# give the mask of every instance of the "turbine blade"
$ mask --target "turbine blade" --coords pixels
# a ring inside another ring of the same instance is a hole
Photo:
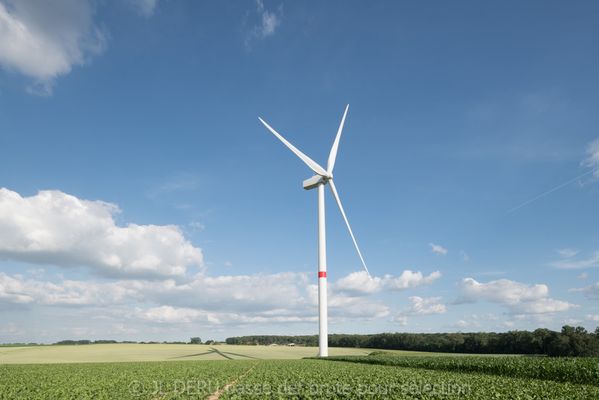
[[[345,119],[348,111],[349,103],[345,109],[339,128],[332,147],[330,152],[327,164],[327,170],[329,174],[332,174],[334,167],[338,149],[340,139],[344,125]]]
[[[259,116],[259,119],[265,127],[279,139],[311,169],[317,174],[326,177],[330,176],[324,169],[313,160],[298,149],[290,143],[261,118]]]
[[[364,269],[367,273],[369,277],[371,276],[365,262],[357,243],[357,242],[353,233],[350,225],[345,213],[334,183],[331,178],[328,182],[333,195],[336,201],[345,222],[354,245],[356,249],[362,263]]]

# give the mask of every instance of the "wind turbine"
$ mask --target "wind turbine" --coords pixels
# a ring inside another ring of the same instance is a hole
[[[308,190],[317,188],[318,196],[318,288],[319,310],[319,357],[328,357],[327,296],[326,236],[325,223],[325,191],[324,186],[328,184],[339,208],[364,269],[370,278],[369,272],[355,238],[341,202],[333,180],[333,172],[340,139],[349,107],[349,103],[346,107],[330,152],[326,170],[309,157],[303,153],[289,142],[266,122],[259,117],[260,122],[287,147],[305,163],[316,175],[303,181],[303,189]]]

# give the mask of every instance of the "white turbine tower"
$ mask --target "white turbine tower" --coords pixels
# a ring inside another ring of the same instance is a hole
[[[318,287],[319,309],[319,357],[328,357],[327,299],[326,246],[325,217],[325,201],[324,186],[328,184],[335,199],[347,227],[364,269],[370,278],[369,273],[345,213],[333,180],[333,171],[337,154],[339,143],[349,106],[347,105],[344,112],[339,128],[331,149],[328,160],[326,170],[290,143],[261,118],[258,118],[266,128],[280,140],[308,166],[316,175],[308,179],[303,182],[303,189],[310,190],[316,188],[318,189]]]

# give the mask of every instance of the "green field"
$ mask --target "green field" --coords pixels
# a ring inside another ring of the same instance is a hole
[[[337,355],[327,359],[301,359],[316,354],[316,348],[298,347],[172,345],[156,344],[136,345],[107,344],[102,345],[21,347],[0,348],[0,399],[212,399],[279,398],[312,399],[325,398],[336,399],[367,398],[388,399],[599,399],[599,359],[589,358],[582,359],[535,357],[462,356],[404,352],[375,352],[371,350],[334,348],[331,353]]]

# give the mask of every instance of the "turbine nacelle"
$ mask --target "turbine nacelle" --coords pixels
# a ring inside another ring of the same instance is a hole
[[[314,176],[303,181],[303,187],[305,190],[309,190],[317,188],[318,186],[322,184],[326,184],[330,178],[328,177],[324,177],[320,175],[314,175]]]

